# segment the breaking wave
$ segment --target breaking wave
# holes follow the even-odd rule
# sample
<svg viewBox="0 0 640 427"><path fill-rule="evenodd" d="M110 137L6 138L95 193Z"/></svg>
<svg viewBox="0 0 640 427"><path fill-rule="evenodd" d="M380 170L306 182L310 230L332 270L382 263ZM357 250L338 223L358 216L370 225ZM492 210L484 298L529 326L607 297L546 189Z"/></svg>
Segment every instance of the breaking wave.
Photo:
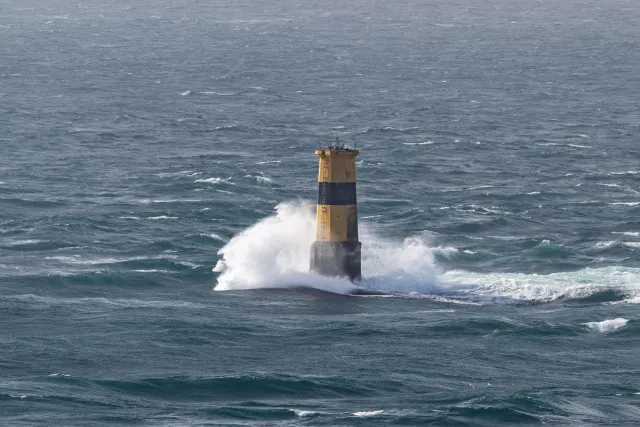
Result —
<svg viewBox="0 0 640 427"><path fill-rule="evenodd" d="M597 322L590 322L584 323L585 326L594 331L602 333L607 333L612 332L626 325L629 319L619 318L615 319L608 319L603 321Z"/></svg>
<svg viewBox="0 0 640 427"><path fill-rule="evenodd" d="M286 288L307 287L337 293L346 294L361 290L380 291L414 297L431 297L439 301L473 303L509 303L548 302L556 300L576 300L588 303L624 302L635 303L640 295L640 269L618 266L587 268L579 271L545 274L503 273L479 273L460 270L444 271L438 264L438 259L455 259L462 254L458 249L450 247L433 247L421 236L412 236L400 241L390 241L375 234L365 221L360 223L360 239L363 243L362 266L363 280L354 285L346 279L325 277L309 272L309 249L315 238L315 217L311 204L303 202L289 202L277 205L275 215L263 219L234 237L217 253L222 257L213 270L218 275L215 290L220 291L271 288Z"/></svg>

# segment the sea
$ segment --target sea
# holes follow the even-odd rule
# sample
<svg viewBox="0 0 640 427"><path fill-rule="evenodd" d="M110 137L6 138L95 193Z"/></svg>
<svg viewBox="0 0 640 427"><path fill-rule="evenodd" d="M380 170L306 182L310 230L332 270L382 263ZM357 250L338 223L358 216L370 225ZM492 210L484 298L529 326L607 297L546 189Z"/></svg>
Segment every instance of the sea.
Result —
<svg viewBox="0 0 640 427"><path fill-rule="evenodd" d="M640 7L637 0L423 0L281 0L138 0L134 1L0 0L0 426L640 426ZM357 282L309 274L309 247L314 240L318 160L313 151L336 141L357 149L357 191L363 279Z"/></svg>

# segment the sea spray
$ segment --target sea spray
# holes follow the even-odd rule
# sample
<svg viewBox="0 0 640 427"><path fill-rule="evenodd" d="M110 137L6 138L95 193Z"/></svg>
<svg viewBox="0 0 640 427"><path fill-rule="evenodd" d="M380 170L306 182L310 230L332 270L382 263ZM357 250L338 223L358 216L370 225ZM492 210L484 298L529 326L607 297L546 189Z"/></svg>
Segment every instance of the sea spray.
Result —
<svg viewBox="0 0 640 427"><path fill-rule="evenodd" d="M320 276L309 272L310 246L315 238L315 216L312 202L299 201L282 203L276 206L274 215L264 218L231 239L218 253L222 257L213 270L219 273L215 290L220 291L265 288L309 287L337 293L350 293L358 287L392 293L437 295L453 302L469 302L493 304L516 304L529 301L548 302L559 299L581 299L604 293L602 302L615 303L637 303L640 292L640 269L618 266L587 268L578 271L546 274L533 274L498 272L472 272L459 270L443 271L437 264L435 256L450 258L460 253L456 248L430 246L424 236L412 236L396 241L380 237L366 221L360 222L360 233L362 244L362 267L363 279L354 285L346 279Z"/></svg>
<svg viewBox="0 0 640 427"><path fill-rule="evenodd" d="M282 287L282 277L294 273L306 273L309 269L309 248L314 239L315 229L314 219L309 205L301 202L279 204L276 208L276 214L261 220L231 239L218 253L222 258L212 271L220 273L215 290L223 290Z"/></svg>
<svg viewBox="0 0 640 427"><path fill-rule="evenodd" d="M276 214L261 220L230 240L217 254L223 256L212 271L219 273L215 290L229 290L303 286L341 293L348 293L356 288L347 279L322 277L309 272L310 247L315 238L315 217L312 204L303 202L286 202L276 206ZM436 274L433 252L421 237L406 238L402 243L395 243L377 237L364 222L361 226L363 246L363 279L357 285L370 289L404 292L426 292L434 289Z"/></svg>

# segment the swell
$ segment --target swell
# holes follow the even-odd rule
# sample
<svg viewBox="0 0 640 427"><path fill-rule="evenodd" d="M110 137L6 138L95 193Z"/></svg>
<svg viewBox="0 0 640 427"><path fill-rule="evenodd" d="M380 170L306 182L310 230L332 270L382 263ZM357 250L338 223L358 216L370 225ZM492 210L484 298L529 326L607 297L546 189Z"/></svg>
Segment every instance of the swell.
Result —
<svg viewBox="0 0 640 427"><path fill-rule="evenodd" d="M92 379L68 377L47 377L47 381L59 385L73 386L91 389L96 387L106 392L115 392L123 396L171 401L218 400L241 400L293 398L301 399L364 397L373 395L374 391L366 387L355 385L345 378L314 378L272 374L245 374L236 376L225 376L209 378L196 378L176 376L166 377L154 377L129 380L105 379Z"/></svg>

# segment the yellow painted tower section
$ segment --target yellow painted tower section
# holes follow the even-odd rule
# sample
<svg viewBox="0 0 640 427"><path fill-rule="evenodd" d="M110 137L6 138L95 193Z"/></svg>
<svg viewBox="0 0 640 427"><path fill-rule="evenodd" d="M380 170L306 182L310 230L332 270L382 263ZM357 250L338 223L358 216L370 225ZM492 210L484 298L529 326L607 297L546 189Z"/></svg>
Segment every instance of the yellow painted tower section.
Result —
<svg viewBox="0 0 640 427"><path fill-rule="evenodd" d="M317 220L316 241L312 247L311 266L313 270L325 275L338 276L347 276L351 279L360 278L360 243L358 237L356 188L356 167L355 160L360 151L334 146L316 150L315 154L319 157L318 188Z"/></svg>

